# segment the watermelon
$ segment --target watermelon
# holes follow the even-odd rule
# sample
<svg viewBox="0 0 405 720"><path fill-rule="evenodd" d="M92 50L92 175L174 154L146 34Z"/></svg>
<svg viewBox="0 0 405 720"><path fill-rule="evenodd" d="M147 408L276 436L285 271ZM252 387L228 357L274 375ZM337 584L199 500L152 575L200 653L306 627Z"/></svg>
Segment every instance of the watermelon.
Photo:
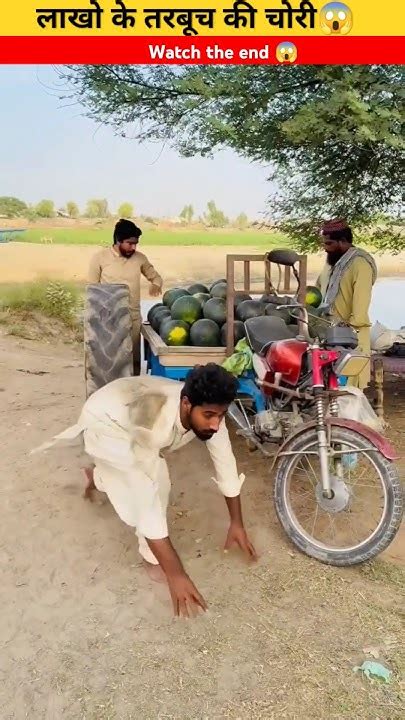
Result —
<svg viewBox="0 0 405 720"><path fill-rule="evenodd" d="M238 305L236 309L236 314L237 318L243 322L250 318L260 316L264 314L265 306L261 301L253 300L245 300Z"/></svg>
<svg viewBox="0 0 405 720"><path fill-rule="evenodd" d="M188 323L178 320L167 319L162 321L160 328L160 335L167 346L184 346L189 344L190 337L189 332L190 328Z"/></svg>
<svg viewBox="0 0 405 720"><path fill-rule="evenodd" d="M225 279L221 279L213 282L209 289L209 290L211 294L212 289L219 283L225 283L228 281Z"/></svg>
<svg viewBox="0 0 405 720"><path fill-rule="evenodd" d="M171 319L171 315L170 311L167 307L163 306L161 308L157 308L153 314L151 318L151 327L158 333L161 322L165 319Z"/></svg>
<svg viewBox="0 0 405 720"><path fill-rule="evenodd" d="M315 286L306 286L305 305L309 305L315 308L319 307L322 301L322 294L320 290Z"/></svg>
<svg viewBox="0 0 405 720"><path fill-rule="evenodd" d="M166 291L163 296L163 304L168 307L171 308L174 302L179 298L185 296L189 296L190 294L187 289L179 288L173 288Z"/></svg>
<svg viewBox="0 0 405 720"><path fill-rule="evenodd" d="M245 337L245 327L243 322L237 320L233 322L234 346L242 339ZM227 322L221 327L221 344L226 347L227 341Z"/></svg>
<svg viewBox="0 0 405 720"><path fill-rule="evenodd" d="M216 322L220 326L224 324L226 320L226 301L221 298L212 298L206 302L203 308L203 312L204 318L212 320Z"/></svg>
<svg viewBox="0 0 405 720"><path fill-rule="evenodd" d="M165 307L162 303L158 303L154 305L153 305L148 312L147 317L148 322L151 323L152 318L156 310L161 307Z"/></svg>
<svg viewBox="0 0 405 720"><path fill-rule="evenodd" d="M293 309L289 310L286 308L277 309L277 306L271 303L270 303L265 306L265 314L268 315L282 318L286 324L290 324L293 320L291 313L292 312L298 315L297 313L297 309Z"/></svg>
<svg viewBox="0 0 405 720"><path fill-rule="evenodd" d="M227 294L227 283L225 282L219 282L211 289L210 293L213 298L218 298L225 299Z"/></svg>
<svg viewBox="0 0 405 720"><path fill-rule="evenodd" d="M246 300L252 300L251 296L246 292L244 291L236 291L234 297L234 306L235 308L242 302Z"/></svg>
<svg viewBox="0 0 405 720"><path fill-rule="evenodd" d="M205 303L209 300L211 299L211 295L208 293L199 292L193 294L193 297L196 297L200 302L202 307L204 307Z"/></svg>
<svg viewBox="0 0 405 720"><path fill-rule="evenodd" d="M190 340L192 345L203 347L220 347L220 331L218 325L212 319L200 319L193 324L190 330Z"/></svg>
<svg viewBox="0 0 405 720"><path fill-rule="evenodd" d="M198 293L204 293L209 294L209 292L208 288L204 285L200 283L195 283L188 288L188 292L192 295L194 295Z"/></svg>
<svg viewBox="0 0 405 720"><path fill-rule="evenodd" d="M315 316L320 317L324 315L325 309L326 308L319 308L321 307L316 308L308 304L305 305L305 306L308 312L311 316Z"/></svg>
<svg viewBox="0 0 405 720"><path fill-rule="evenodd" d="M190 324L195 322L202 317L202 309L200 301L196 298L188 294L185 296L181 296L176 299L171 307L171 315L174 320L182 320Z"/></svg>

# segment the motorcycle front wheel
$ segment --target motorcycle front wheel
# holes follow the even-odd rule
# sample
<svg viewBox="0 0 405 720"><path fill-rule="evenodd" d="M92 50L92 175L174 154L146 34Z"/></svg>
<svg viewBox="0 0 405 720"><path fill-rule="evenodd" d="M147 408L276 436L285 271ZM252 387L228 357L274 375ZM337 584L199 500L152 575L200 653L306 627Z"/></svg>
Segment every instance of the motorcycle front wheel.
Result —
<svg viewBox="0 0 405 720"><path fill-rule="evenodd" d="M311 429L292 440L283 450L287 454L282 456L277 465L274 490L275 507L279 521L292 542L302 552L326 564L338 566L348 566L362 563L375 557L385 550L393 540L400 526L403 514L403 493L397 469L393 463L389 461L361 435L351 429L332 427L330 445L332 452L329 462L332 498L328 499L323 496L318 455L318 439L315 429Z"/></svg>

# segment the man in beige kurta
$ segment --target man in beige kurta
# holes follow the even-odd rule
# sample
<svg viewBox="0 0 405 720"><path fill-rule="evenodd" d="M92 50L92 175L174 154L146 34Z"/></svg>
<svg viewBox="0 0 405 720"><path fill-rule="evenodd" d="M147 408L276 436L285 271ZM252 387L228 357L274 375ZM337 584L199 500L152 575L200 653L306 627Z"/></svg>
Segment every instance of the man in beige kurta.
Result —
<svg viewBox="0 0 405 720"><path fill-rule="evenodd" d="M324 223L321 230L323 245L327 255L327 261L317 283L322 293L323 303L328 306L333 317L351 326L358 334L358 349L366 355L371 354L369 309L371 301L372 289L377 276L377 269L372 256L352 244L352 233L351 229L344 220L332 220ZM349 384L364 390L370 382L370 362L359 376L349 379Z"/></svg>
<svg viewBox="0 0 405 720"><path fill-rule="evenodd" d="M134 375L140 375L140 331L142 319L140 305L140 282L141 274L151 283L150 294L155 297L161 293L163 281L161 277L143 253L139 252L137 248L142 232L132 221L122 219L115 225L113 246L99 251L91 260L88 273L88 283L92 284L101 283L112 283L125 284L129 287L130 304L133 332L133 347Z"/></svg>
<svg viewBox="0 0 405 720"><path fill-rule="evenodd" d="M167 512L171 484L165 456L197 439L205 443L213 464L215 475L214 481L225 499L229 514L230 522L225 548L235 545L245 552L249 558L256 559L256 553L247 535L243 522L240 495L245 476L239 474L225 421L226 411L237 395L237 380L223 368L213 363L191 370L184 383L150 376L120 378L104 386L88 398L76 424L59 434L36 450L44 450L58 443L74 443L76 438L81 438L86 452L94 461L94 475L86 490L94 487L106 493L120 518L128 525L135 528L139 542L139 550L149 575L156 580L164 578L168 582L176 614L188 614L186 605L201 604L201 597L188 576L170 540L167 519ZM195 474L191 456L189 483L193 485Z"/></svg>

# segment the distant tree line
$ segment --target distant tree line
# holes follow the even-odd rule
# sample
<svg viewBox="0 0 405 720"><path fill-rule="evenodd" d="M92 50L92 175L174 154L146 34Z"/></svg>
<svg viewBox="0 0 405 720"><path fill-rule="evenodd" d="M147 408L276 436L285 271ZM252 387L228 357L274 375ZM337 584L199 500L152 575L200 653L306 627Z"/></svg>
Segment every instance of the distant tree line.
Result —
<svg viewBox="0 0 405 720"><path fill-rule="evenodd" d="M77 203L73 201L68 201L64 207L56 208L54 201L47 199L43 199L35 205L30 205L15 197L3 196L0 199L0 216L8 218L24 217L30 220L48 218L53 218L58 216L67 217L74 219L81 217L87 218L102 219L109 218L112 214L109 209L108 202L106 199L89 199L83 212L81 212ZM134 206L129 202L123 202L117 210L117 215L124 218L130 218L134 216Z"/></svg>
<svg viewBox="0 0 405 720"><path fill-rule="evenodd" d="M82 213L77 203L69 200L64 207L56 208L54 202L49 199L44 199L35 205L29 205L17 198L4 196L0 199L0 217L7 218L16 218L20 217L32 221L43 219L50 219L59 216L73 219L86 218L97 220L107 219L114 215L110 211L107 199L89 199ZM212 200L207 203L206 211L199 217L196 216L192 204L185 205L179 215L180 221L186 225L198 223L210 228L220 229L230 227L241 230L246 230L251 224L246 214L242 212L233 220L229 219L222 210L218 208L215 202ZM134 218L134 206L129 202L124 202L118 207L116 215L122 218ZM146 215L142 220L156 225L156 219Z"/></svg>

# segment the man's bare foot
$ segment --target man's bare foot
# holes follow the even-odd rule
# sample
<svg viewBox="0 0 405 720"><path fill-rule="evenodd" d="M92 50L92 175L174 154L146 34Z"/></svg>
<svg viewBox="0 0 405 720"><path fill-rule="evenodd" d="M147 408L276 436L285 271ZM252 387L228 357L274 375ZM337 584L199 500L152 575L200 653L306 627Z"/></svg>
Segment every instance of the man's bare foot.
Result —
<svg viewBox="0 0 405 720"><path fill-rule="evenodd" d="M96 488L94 481L94 467L88 467L84 469L84 473L86 477L86 483L83 495L83 498L88 500L93 501L93 492Z"/></svg>
<svg viewBox="0 0 405 720"><path fill-rule="evenodd" d="M168 582L165 574L160 565L155 565L144 560L143 561L143 565L150 579L155 582L163 584Z"/></svg>

